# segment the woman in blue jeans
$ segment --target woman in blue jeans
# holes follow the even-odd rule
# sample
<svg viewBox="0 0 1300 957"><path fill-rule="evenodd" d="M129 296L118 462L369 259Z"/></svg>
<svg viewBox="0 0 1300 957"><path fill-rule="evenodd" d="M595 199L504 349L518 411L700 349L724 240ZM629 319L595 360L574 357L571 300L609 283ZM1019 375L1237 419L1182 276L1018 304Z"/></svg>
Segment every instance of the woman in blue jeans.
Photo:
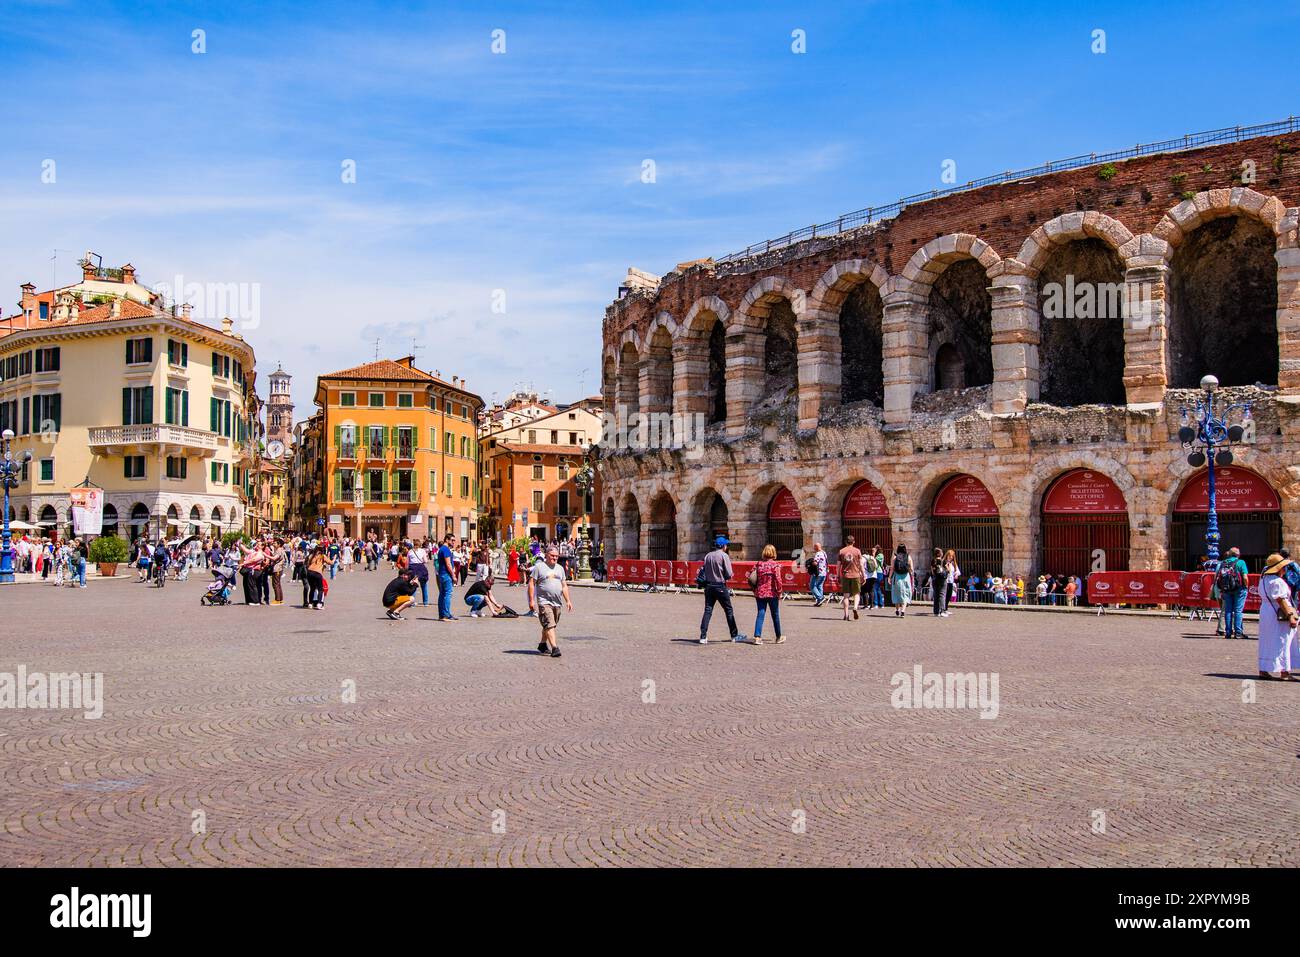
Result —
<svg viewBox="0 0 1300 957"><path fill-rule="evenodd" d="M779 604L781 594L780 567L775 560L777 552L773 545L769 544L763 548L760 562L754 567L754 594L757 604L757 615L752 644L761 644L761 633L766 613L770 611L777 644L785 642L780 623Z"/></svg>

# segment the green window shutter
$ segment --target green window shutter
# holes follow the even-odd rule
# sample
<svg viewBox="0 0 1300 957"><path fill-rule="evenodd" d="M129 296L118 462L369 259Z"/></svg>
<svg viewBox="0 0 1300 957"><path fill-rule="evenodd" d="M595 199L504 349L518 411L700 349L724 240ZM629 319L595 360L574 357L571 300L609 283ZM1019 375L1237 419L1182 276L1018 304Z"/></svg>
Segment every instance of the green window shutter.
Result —
<svg viewBox="0 0 1300 957"><path fill-rule="evenodd" d="M210 400L210 431L215 433L219 431L219 412L218 401L214 396Z"/></svg>
<svg viewBox="0 0 1300 957"><path fill-rule="evenodd" d="M182 426L188 427L189 423L188 406L188 391L181 391L182 403Z"/></svg>
<svg viewBox="0 0 1300 957"><path fill-rule="evenodd" d="M413 499L418 498L418 470L410 470L410 486Z"/></svg>
<svg viewBox="0 0 1300 957"><path fill-rule="evenodd" d="M164 414L165 424L175 424L173 420L172 398L174 391L171 387L167 387L165 391Z"/></svg>
<svg viewBox="0 0 1300 957"><path fill-rule="evenodd" d="M342 443L341 439L342 435L342 425L336 425L334 431L334 442L336 453L342 447Z"/></svg>
<svg viewBox="0 0 1300 957"><path fill-rule="evenodd" d="M231 423L232 417L232 406L230 402L222 400L224 416L223 434L229 438L232 434L232 427Z"/></svg>
<svg viewBox="0 0 1300 957"><path fill-rule="evenodd" d="M144 424L152 424L154 421L154 390L153 386L145 386L143 392L145 409Z"/></svg>
<svg viewBox="0 0 1300 957"><path fill-rule="evenodd" d="M131 390L128 386L122 389L122 425L131 425Z"/></svg>
<svg viewBox="0 0 1300 957"><path fill-rule="evenodd" d="M335 475L335 488L334 501L343 501L342 490L342 470L336 470Z"/></svg>

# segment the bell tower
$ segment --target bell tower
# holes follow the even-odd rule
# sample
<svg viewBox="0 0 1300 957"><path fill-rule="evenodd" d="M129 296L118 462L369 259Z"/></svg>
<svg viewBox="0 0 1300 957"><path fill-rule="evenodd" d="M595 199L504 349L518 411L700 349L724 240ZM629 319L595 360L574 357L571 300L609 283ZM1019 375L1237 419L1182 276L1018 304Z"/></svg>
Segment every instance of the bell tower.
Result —
<svg viewBox="0 0 1300 957"><path fill-rule="evenodd" d="M269 376L270 393L266 406L266 442L269 451L272 442L278 442L281 449L286 449L292 444L293 418L293 404L290 392L291 376L277 363L277 370Z"/></svg>

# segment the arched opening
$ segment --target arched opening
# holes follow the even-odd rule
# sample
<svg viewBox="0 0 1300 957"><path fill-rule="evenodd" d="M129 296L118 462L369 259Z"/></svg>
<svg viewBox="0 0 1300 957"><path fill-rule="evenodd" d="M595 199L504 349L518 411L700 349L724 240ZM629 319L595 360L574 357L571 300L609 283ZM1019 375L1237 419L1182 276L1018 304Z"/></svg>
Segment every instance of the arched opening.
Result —
<svg viewBox="0 0 1300 957"><path fill-rule="evenodd" d="M782 297L777 297L767 305L763 325L763 369L764 377L759 403L769 408L779 407L796 399L798 386L797 336L796 315L789 301Z"/></svg>
<svg viewBox="0 0 1300 957"><path fill-rule="evenodd" d="M857 547L867 555L875 545L887 556L893 552L892 526L886 501L881 491L869 480L861 480L854 485L845 496L842 508L842 537L845 541L849 535L853 535Z"/></svg>
<svg viewBox="0 0 1300 957"><path fill-rule="evenodd" d="M200 528L202 516L199 507L196 505L191 508L189 515L189 519L188 534L192 535L200 533Z"/></svg>
<svg viewBox="0 0 1300 957"><path fill-rule="evenodd" d="M57 510L51 505L46 505L40 509L38 524L40 526L42 534L58 540L59 534Z"/></svg>
<svg viewBox="0 0 1300 957"><path fill-rule="evenodd" d="M1130 527L1126 501L1118 486L1102 473L1087 469L1075 469L1057 477L1044 494L1041 505L1040 571L1047 574L1086 577L1091 571L1124 571L1129 569Z"/></svg>
<svg viewBox="0 0 1300 957"><path fill-rule="evenodd" d="M1216 506L1220 536L1220 554L1225 556L1231 547L1238 547L1251 572L1261 572L1264 558L1281 547L1282 531L1280 500L1272 486L1256 472L1237 466L1215 468ZM1208 469L1202 469L1186 481L1174 503L1170 534L1170 563L1173 570L1196 571L1200 557L1207 554L1206 536L1209 507Z"/></svg>
<svg viewBox="0 0 1300 957"><path fill-rule="evenodd" d="M934 358L934 388L968 388L992 384L993 379L991 344L991 299L984 267L975 259L961 259L948 266L932 284L928 301L931 354ZM939 356L944 353L943 379L940 377ZM944 346L951 346L951 352L944 352Z"/></svg>
<svg viewBox="0 0 1300 957"><path fill-rule="evenodd" d="M931 510L931 548L954 549L963 575L978 574L982 577L1002 574L1003 554L1003 538L999 512L995 500L981 481L971 475L959 474L947 480L936 493Z"/></svg>
<svg viewBox="0 0 1300 957"><path fill-rule="evenodd" d="M1171 388L1195 388L1205 374L1215 374L1223 386L1262 384L1277 385L1279 358L1276 320L1277 300L1276 240L1270 229L1252 218L1228 215L1200 225L1182 240L1171 261L1169 297L1169 359Z"/></svg>
<svg viewBox="0 0 1300 957"><path fill-rule="evenodd" d="M1123 380L1125 363L1123 300L1125 287L1123 264L1112 247L1098 238L1084 238L1058 246L1049 257L1038 275L1040 328L1039 365L1041 402L1062 406L1093 404L1123 405L1127 400Z"/></svg>
<svg viewBox="0 0 1300 957"><path fill-rule="evenodd" d="M616 407L619 399L615 364L612 357L606 356L602 365L602 394L609 405Z"/></svg>
<svg viewBox="0 0 1300 957"><path fill-rule="evenodd" d="M666 327L658 326L647 349L648 371L647 413L671 413L673 409L674 366L671 338Z"/></svg>
<svg viewBox="0 0 1300 957"><path fill-rule="evenodd" d="M217 535L219 535L225 530L223 524L223 513L220 506L215 506L212 511L212 524Z"/></svg>
<svg viewBox="0 0 1300 957"><path fill-rule="evenodd" d="M862 281L847 296L840 310L839 321L841 348L841 403L871 402L877 407L883 407L883 300L877 287L871 282Z"/></svg>
<svg viewBox="0 0 1300 957"><path fill-rule="evenodd" d="M614 499L610 497L606 499L601 518L601 523L599 531L600 541L607 542L609 546L617 546L617 541L615 536L616 522L616 512Z"/></svg>
<svg viewBox="0 0 1300 957"><path fill-rule="evenodd" d="M800 508L792 493L782 486L770 500L767 511L767 543L775 546L778 560L790 560L794 551L804 549L804 539Z"/></svg>
<svg viewBox="0 0 1300 957"><path fill-rule="evenodd" d="M624 344L621 351L618 372L618 390L617 401L621 411L629 416L640 411L639 400L639 358L635 346L630 342Z"/></svg>
<svg viewBox="0 0 1300 957"><path fill-rule="evenodd" d="M618 557L640 559L641 520L639 508L636 498L629 492L623 499L620 513L619 528L620 538L618 552Z"/></svg>
<svg viewBox="0 0 1300 957"><path fill-rule="evenodd" d="M110 503L105 503L103 509L102 530L102 534L116 536L118 533L118 513L116 507Z"/></svg>
<svg viewBox="0 0 1300 957"><path fill-rule="evenodd" d="M651 502L650 526L647 531L648 558L655 560L677 560L677 535L676 508L672 499L666 494L660 494Z"/></svg>
<svg viewBox="0 0 1300 957"><path fill-rule="evenodd" d="M149 534L149 509L142 503L137 503L132 506L130 517L130 537L132 541Z"/></svg>
<svg viewBox="0 0 1300 957"><path fill-rule="evenodd" d="M713 547L713 543L718 535L729 536L729 512L726 503L720 494L711 488L705 488L696 494L691 503L690 522L687 539L688 559L693 560L702 559ZM741 554L738 549L733 549L732 554L737 555Z"/></svg>
<svg viewBox="0 0 1300 957"><path fill-rule="evenodd" d="M715 318L707 336L708 348L708 424L725 422L727 413L726 404L726 338L724 324Z"/></svg>
<svg viewBox="0 0 1300 957"><path fill-rule="evenodd" d="M172 504L167 509L166 527L163 531L163 537L170 537L179 534L181 530L180 510L176 504Z"/></svg>
<svg viewBox="0 0 1300 957"><path fill-rule="evenodd" d="M30 510L28 506L23 506L21 510L21 520L25 523L30 523ZM114 516L116 513L114 509Z"/></svg>

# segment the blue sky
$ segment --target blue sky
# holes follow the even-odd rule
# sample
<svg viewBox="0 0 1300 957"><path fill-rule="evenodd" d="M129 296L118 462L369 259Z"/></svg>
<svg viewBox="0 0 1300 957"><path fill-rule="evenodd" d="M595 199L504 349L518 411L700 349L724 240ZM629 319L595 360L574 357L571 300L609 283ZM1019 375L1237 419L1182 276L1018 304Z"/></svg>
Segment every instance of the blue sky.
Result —
<svg viewBox="0 0 1300 957"><path fill-rule="evenodd" d="M1268 121L1300 111L1289 74L1300 9L1271 4L797 3L545 3L81 4L0 0L0 108L8 134L0 145L0 303L9 314L24 280L48 286L73 281L80 252L92 248L110 265L133 261L145 282L257 283L261 321L248 331L264 374L281 362L293 374L298 418L310 414L315 375L382 355L403 356L415 341L420 366L462 376L488 400L526 383L563 401L599 390L600 320L629 264L661 274L680 261L724 253L852 209L937 187L944 159L956 161L958 180L1211 128ZM492 54L492 31L505 30L506 53ZM1106 53L1091 52L1094 29L1106 31ZM356 162L356 183L342 183L341 163ZM795 29L806 31L806 53L791 51ZM191 52L195 29L205 30L206 53ZM55 159L56 182L40 181L46 159ZM655 183L641 182L646 159L656 163ZM493 312L494 290L505 292L505 313Z"/></svg>

